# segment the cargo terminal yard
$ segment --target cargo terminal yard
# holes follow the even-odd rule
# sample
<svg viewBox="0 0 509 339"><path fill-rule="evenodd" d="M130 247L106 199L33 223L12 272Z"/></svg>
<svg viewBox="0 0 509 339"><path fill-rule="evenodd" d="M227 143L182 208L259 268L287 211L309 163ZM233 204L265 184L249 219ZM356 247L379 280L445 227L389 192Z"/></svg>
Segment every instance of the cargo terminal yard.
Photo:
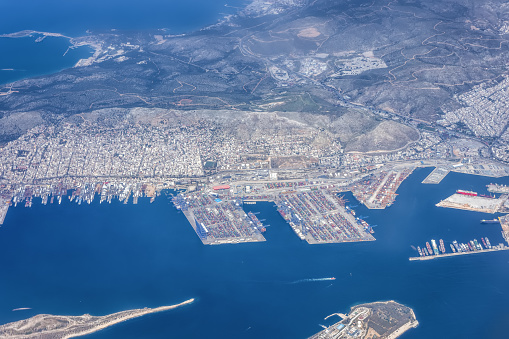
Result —
<svg viewBox="0 0 509 339"><path fill-rule="evenodd" d="M350 188L356 199L371 209L383 209L391 205L395 200L397 195L396 192L403 181L413 172L413 168L405 168L400 170L382 171L377 174L373 174L353 185Z"/></svg>
<svg viewBox="0 0 509 339"><path fill-rule="evenodd" d="M494 213L503 211L505 208L505 204L509 196L507 195L503 195L498 198L492 196L479 194L475 192L463 190L457 190L455 194L436 204L436 206L441 207L452 208L473 211L488 213Z"/></svg>
<svg viewBox="0 0 509 339"><path fill-rule="evenodd" d="M355 216L355 212L345 205L345 200L338 196L337 189L332 185L302 181L303 182L277 182L245 187L241 185L218 185L200 192L181 193L173 198L174 206L178 209L182 210L191 225L204 244L217 244L264 241L263 233L266 226L251 212L245 213L241 206L263 201L271 201L276 203L280 214L290 226L299 238L311 244L365 241L372 241L376 239L370 234L372 230L368 223Z"/></svg>
<svg viewBox="0 0 509 339"><path fill-rule="evenodd" d="M246 214L242 208L242 204L241 200L224 201L211 195L198 193L187 195L180 194L173 198L173 202L176 208L182 211L199 237L203 244L209 245L230 243L253 242L266 241L262 234L265 229L256 216L252 213Z"/></svg>
<svg viewBox="0 0 509 339"><path fill-rule="evenodd" d="M284 194L279 194L276 198L276 203L280 214L290 225L294 231L302 240L306 240L309 244L328 243L335 243L361 241L372 241L376 239L369 233L370 227L366 222L355 217L354 212L346 207L343 199L337 195L325 189L319 190L318 189L307 192L299 192Z"/></svg>

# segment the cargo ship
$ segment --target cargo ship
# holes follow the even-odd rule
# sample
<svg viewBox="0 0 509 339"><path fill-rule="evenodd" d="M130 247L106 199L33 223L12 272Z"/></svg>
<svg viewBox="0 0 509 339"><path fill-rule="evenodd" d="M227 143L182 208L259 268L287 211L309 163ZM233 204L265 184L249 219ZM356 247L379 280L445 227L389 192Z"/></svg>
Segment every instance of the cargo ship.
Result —
<svg viewBox="0 0 509 339"><path fill-rule="evenodd" d="M445 248L444 244L443 239L439 239L439 248L441 253L444 254L445 252Z"/></svg>
<svg viewBox="0 0 509 339"><path fill-rule="evenodd" d="M431 239L432 249L433 247L433 253L436 255L440 254L439 253L439 251L435 240L433 239Z"/></svg>
<svg viewBox="0 0 509 339"><path fill-rule="evenodd" d="M478 243L477 239L474 239L475 248L479 250L482 250L483 249L481 245Z"/></svg>
<svg viewBox="0 0 509 339"><path fill-rule="evenodd" d="M263 233L267 230L266 229L253 212L248 212L248 215L251 220L254 224L256 229L257 229L262 233Z"/></svg>
<svg viewBox="0 0 509 339"><path fill-rule="evenodd" d="M276 211L278 211L281 216L282 216L284 220L289 221L291 218L287 215L283 209L279 209Z"/></svg>
<svg viewBox="0 0 509 339"><path fill-rule="evenodd" d="M426 246L429 254L431 255L433 252L429 243L430 242L426 242Z"/></svg>
<svg viewBox="0 0 509 339"><path fill-rule="evenodd" d="M450 247L453 253L456 253L456 248L452 245L454 244L450 244Z"/></svg>
<svg viewBox="0 0 509 339"><path fill-rule="evenodd" d="M488 220L482 219L481 222L481 224L496 224L500 223L499 219L495 218L496 219Z"/></svg>
<svg viewBox="0 0 509 339"><path fill-rule="evenodd" d="M485 248L488 248L484 238L481 238L483 244Z"/></svg>
<svg viewBox="0 0 509 339"><path fill-rule="evenodd" d="M417 249L420 256L423 256L423 254L420 247L418 245Z"/></svg>
<svg viewBox="0 0 509 339"><path fill-rule="evenodd" d="M456 193L459 194L470 196L476 196L478 195L477 192L462 190L457 190Z"/></svg>
<svg viewBox="0 0 509 339"><path fill-rule="evenodd" d="M490 250L492 246L491 245L488 238L486 236L485 239L487 245Z"/></svg>
<svg viewBox="0 0 509 339"><path fill-rule="evenodd" d="M454 239L453 244L454 246L458 252L462 252L462 250L458 244L459 243L455 240Z"/></svg>

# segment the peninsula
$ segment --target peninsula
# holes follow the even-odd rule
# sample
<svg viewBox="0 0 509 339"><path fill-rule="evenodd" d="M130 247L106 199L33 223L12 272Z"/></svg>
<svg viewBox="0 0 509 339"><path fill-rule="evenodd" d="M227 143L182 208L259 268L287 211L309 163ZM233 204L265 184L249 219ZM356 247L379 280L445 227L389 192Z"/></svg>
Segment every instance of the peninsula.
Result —
<svg viewBox="0 0 509 339"><path fill-rule="evenodd" d="M418 326L419 324L412 309L394 301L386 301L363 304L352 307L351 312L347 315L337 313L333 314L342 318L342 320L326 328L322 331L310 337L310 339L343 338L367 338L393 339L397 338L410 329Z"/></svg>
<svg viewBox="0 0 509 339"><path fill-rule="evenodd" d="M148 314L166 311L187 305L194 302L194 297L176 305L129 310L115 313L103 316L92 316L88 314L80 316L60 316L56 315L40 314L25 320L10 323L0 326L0 337L5 338L20 338L27 339L31 338L48 339L64 339L77 337L93 333L122 322Z"/></svg>

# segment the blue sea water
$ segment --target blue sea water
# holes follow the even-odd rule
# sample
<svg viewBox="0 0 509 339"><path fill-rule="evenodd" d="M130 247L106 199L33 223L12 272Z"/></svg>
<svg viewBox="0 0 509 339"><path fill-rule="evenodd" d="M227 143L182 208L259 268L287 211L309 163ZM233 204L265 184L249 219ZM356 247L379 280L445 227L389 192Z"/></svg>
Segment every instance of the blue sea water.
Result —
<svg viewBox="0 0 509 339"><path fill-rule="evenodd" d="M18 0L16 1L0 1L0 34L4 34L27 30L58 33L71 37L84 36L89 29L92 33L108 31L115 29L125 31L156 30L165 28L168 34L178 34L192 31L214 23L226 15L234 13L246 4L245 0L214 1L208 0L146 0L142 1L126 0L78 0L67 1L57 0L36 1L32 0ZM63 56L70 42L64 38L49 38L38 44L34 42L37 37L20 39L0 38L0 85L30 77L53 73L72 66L80 59L90 56L92 51L87 47L81 47Z"/></svg>
<svg viewBox="0 0 509 339"><path fill-rule="evenodd" d="M304 338L320 330L319 324L328 325L336 319L322 320L333 312L346 313L354 304L383 300L395 300L413 308L420 323L419 327L406 333L402 338L504 338L509 320L509 269L509 253L505 251L414 262L407 259L417 253L411 246L423 245L432 238L443 238L447 245L454 239L463 242L488 235L493 245L501 242L500 225L481 225L478 220L494 216L480 213L439 208L434 205L460 188L485 192L485 184L492 182L509 184L509 178L494 179L460 174L449 174L440 185L420 184L431 169L417 169L399 188L396 203L387 210L369 210L361 206L354 208L372 224L376 224L375 242L345 244L313 245L300 241L270 203L244 206L246 210L256 211L269 225L264 243L212 246L203 246L183 215L172 207L169 200L161 195L152 205L145 198L137 205L125 205L117 202L79 206L66 200L61 204L43 206L37 202L30 208L19 207L10 209L0 233L0 324L43 313L77 315L86 313L101 315L128 309L174 304L195 297L196 303L185 307L128 321L91 335L86 338L180 338L193 337L254 338ZM336 281L301 281L336 276ZM351 205L358 204L350 194L345 194ZM18 307L31 307L31 310L12 312Z"/></svg>

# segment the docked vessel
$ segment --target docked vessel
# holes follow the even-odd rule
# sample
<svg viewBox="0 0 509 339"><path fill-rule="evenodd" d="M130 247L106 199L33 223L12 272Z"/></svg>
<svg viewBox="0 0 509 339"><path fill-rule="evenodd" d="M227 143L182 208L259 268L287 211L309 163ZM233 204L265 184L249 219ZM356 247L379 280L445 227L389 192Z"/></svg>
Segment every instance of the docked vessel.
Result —
<svg viewBox="0 0 509 339"><path fill-rule="evenodd" d="M426 242L426 247L429 254L431 255L433 252L429 243L430 242Z"/></svg>
<svg viewBox="0 0 509 339"><path fill-rule="evenodd" d="M499 219L495 218L496 219L488 220L482 219L481 222L483 224L496 224L500 223Z"/></svg>
<svg viewBox="0 0 509 339"><path fill-rule="evenodd" d="M423 254L420 247L418 245L417 249L420 256L423 256Z"/></svg>
<svg viewBox="0 0 509 339"><path fill-rule="evenodd" d="M440 246L439 248L441 253L444 254L445 252L445 248L444 244L443 239L439 239L439 246Z"/></svg>
<svg viewBox="0 0 509 339"><path fill-rule="evenodd" d="M452 245L454 244L450 244L450 247L454 254L455 252L456 254L456 248Z"/></svg>
<svg viewBox="0 0 509 339"><path fill-rule="evenodd" d="M485 236L485 240L488 248L491 249L492 246L491 245L488 238L486 237Z"/></svg>
<svg viewBox="0 0 509 339"><path fill-rule="evenodd" d="M436 255L440 254L439 253L439 251L435 240L433 239L431 239L432 249L433 247L433 253Z"/></svg>
<svg viewBox="0 0 509 339"><path fill-rule="evenodd" d="M470 196L476 196L478 195L477 192L462 190L457 190L456 193L459 194Z"/></svg>

